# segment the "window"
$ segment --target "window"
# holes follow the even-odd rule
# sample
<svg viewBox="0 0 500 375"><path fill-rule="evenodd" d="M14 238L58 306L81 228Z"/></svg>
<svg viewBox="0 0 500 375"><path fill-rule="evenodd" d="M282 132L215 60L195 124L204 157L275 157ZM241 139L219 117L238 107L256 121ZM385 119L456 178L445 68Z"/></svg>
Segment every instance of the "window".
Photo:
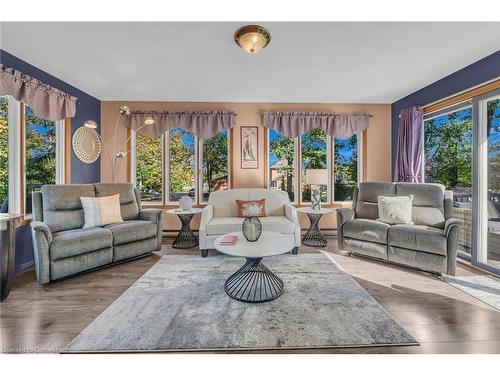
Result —
<svg viewBox="0 0 500 375"><path fill-rule="evenodd" d="M9 134L8 113L8 96L0 96L0 212L6 212L7 208L7 201L9 187L8 185L9 163L8 164L9 151L8 132Z"/></svg>
<svg viewBox="0 0 500 375"><path fill-rule="evenodd" d="M318 129L313 129L308 132L301 135L301 158L302 164L301 172L302 190L301 201L304 202L311 202L311 188L309 184L307 186L305 177L307 169L328 169L328 137L325 131ZM328 202L328 185L320 185L321 198L321 202Z"/></svg>
<svg viewBox="0 0 500 375"><path fill-rule="evenodd" d="M351 137L342 139L334 139L334 201L348 201L352 200L354 190L357 186L358 178L358 139L357 135L352 135Z"/></svg>
<svg viewBox="0 0 500 375"><path fill-rule="evenodd" d="M201 196L200 202L207 202L209 195L212 191L220 191L229 189L229 159L228 136L228 131L224 131L219 133L210 139L201 141L202 153L201 163L202 167Z"/></svg>
<svg viewBox="0 0 500 375"><path fill-rule="evenodd" d="M25 104L25 125L25 207L25 214L32 214L32 193L40 190L40 187L45 184L55 184L57 180L56 177L56 141L57 137L56 132L56 122L42 119L36 117L30 107Z"/></svg>
<svg viewBox="0 0 500 375"><path fill-rule="evenodd" d="M326 169L328 176L333 176L328 183L320 187L322 202L329 203L336 201L347 201L352 200L353 192L359 181L361 166L359 155L360 145L358 133L346 139L333 139L321 129L313 129L295 139L286 137L269 128L268 133L268 174L267 179L269 188L287 191L291 201L295 203L303 203L310 202L311 188L306 182L305 176L308 169ZM295 175L301 177L296 179Z"/></svg>
<svg viewBox="0 0 500 375"><path fill-rule="evenodd" d="M181 197L187 195L191 197L195 197L195 176L196 172L195 157L195 137L187 131L183 129L176 129L168 132L168 153L169 157L168 161L169 181L169 191L168 202L174 202L179 201Z"/></svg>
<svg viewBox="0 0 500 375"><path fill-rule="evenodd" d="M471 106L456 108L451 108L442 113L438 113L428 118L424 118L424 181L443 184L447 190L452 190L457 207L454 209L455 215L466 223L471 223L472 217L472 152L473 142L472 135L473 127L472 110ZM471 254L472 238L471 232L462 230L459 240L459 250Z"/></svg>
<svg viewBox="0 0 500 375"><path fill-rule="evenodd" d="M162 151L163 137L157 138L150 138L137 134L136 139L136 185L141 194L141 199L143 202L154 203L162 203L162 184L163 178Z"/></svg>
<svg viewBox="0 0 500 375"><path fill-rule="evenodd" d="M269 130L269 161L268 182L271 189L287 191L291 203L295 201L295 167L296 143L293 138L285 137L273 130Z"/></svg>
<svg viewBox="0 0 500 375"><path fill-rule="evenodd" d="M135 183L141 194L141 201L145 203L160 204L175 204L184 196L189 196L195 204L207 202L211 192L228 189L230 181L229 164L229 131L224 131L207 140L202 140L183 129L174 129L164 133L162 138L153 139L134 134L133 141L135 145L132 159L135 167ZM164 199L162 191L168 192Z"/></svg>
<svg viewBox="0 0 500 375"><path fill-rule="evenodd" d="M0 210L7 211L7 196L8 198L8 212L23 212L28 219L32 212L32 194L45 184L64 183L65 133L64 129L65 121L49 121L36 117L31 108L9 96L0 96Z"/></svg>

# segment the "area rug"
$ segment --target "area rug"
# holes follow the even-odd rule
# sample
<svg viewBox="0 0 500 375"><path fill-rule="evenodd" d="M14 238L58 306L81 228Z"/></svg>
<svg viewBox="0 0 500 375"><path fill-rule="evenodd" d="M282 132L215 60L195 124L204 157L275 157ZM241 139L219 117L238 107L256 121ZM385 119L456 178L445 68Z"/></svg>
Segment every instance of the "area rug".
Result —
<svg viewBox="0 0 500 375"><path fill-rule="evenodd" d="M500 311L500 282L492 276L481 275L479 276L469 276L455 277L446 275L442 275L440 279L485 303Z"/></svg>
<svg viewBox="0 0 500 375"><path fill-rule="evenodd" d="M165 256L160 260L63 349L63 353L86 352L144 352L167 351L234 350L384 346L417 344L416 340L401 327L353 278L343 271L324 254L305 254L297 255L286 254L264 259L264 263L283 280L286 289L279 298L266 303L250 304L231 299L224 291L224 281L244 263L244 259L221 256L204 258L178 255L174 256Z"/></svg>

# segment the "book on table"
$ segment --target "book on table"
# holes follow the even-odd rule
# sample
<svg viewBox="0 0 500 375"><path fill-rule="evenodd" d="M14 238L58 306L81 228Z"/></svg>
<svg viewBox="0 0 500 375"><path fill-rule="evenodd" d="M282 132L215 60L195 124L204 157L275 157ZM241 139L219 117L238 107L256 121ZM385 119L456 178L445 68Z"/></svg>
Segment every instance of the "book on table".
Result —
<svg viewBox="0 0 500 375"><path fill-rule="evenodd" d="M222 238L221 243L223 245L232 245L236 244L238 240L238 236L234 235L226 235Z"/></svg>

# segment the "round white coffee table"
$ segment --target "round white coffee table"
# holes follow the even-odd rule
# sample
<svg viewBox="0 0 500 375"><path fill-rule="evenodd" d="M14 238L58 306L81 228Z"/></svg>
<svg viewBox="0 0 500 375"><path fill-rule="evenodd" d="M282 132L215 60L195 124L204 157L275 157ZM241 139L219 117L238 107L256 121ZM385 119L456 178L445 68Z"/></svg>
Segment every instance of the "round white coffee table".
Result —
<svg viewBox="0 0 500 375"><path fill-rule="evenodd" d="M194 247L198 245L198 239L193 232L190 227L190 223L194 215L203 213L203 209L194 207L188 210L176 209L171 209L167 210L167 214L176 214L179 218L181 222L181 228L173 242L171 247L178 249L186 249Z"/></svg>
<svg viewBox="0 0 500 375"><path fill-rule="evenodd" d="M294 248L295 244L292 236L274 232L264 231L258 240L254 242L247 241L241 232L233 232L227 234L238 236L238 242L234 245L224 245L220 243L224 236L218 237L214 242L215 249L223 253L228 255L246 258L246 263L237 271L228 278L225 283L225 291L230 297L239 301L255 303L270 301L278 297L283 293L284 287L283 281L266 267L262 262L263 257L287 253Z"/></svg>

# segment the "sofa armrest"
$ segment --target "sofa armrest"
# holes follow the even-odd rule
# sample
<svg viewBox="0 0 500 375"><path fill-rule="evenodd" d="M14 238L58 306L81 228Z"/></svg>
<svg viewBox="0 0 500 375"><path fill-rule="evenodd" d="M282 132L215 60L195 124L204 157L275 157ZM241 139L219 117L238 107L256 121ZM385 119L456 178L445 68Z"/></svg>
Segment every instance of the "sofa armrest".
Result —
<svg viewBox="0 0 500 375"><path fill-rule="evenodd" d="M458 234L459 230L463 223L461 220L454 218L450 218L445 221L444 234L446 238L447 244L447 269L446 273L453 276L455 275L456 269L457 250L458 244Z"/></svg>
<svg viewBox="0 0 500 375"><path fill-rule="evenodd" d="M50 282L50 258L49 253L50 245L52 242L52 235L49 227L45 223L38 221L33 221L30 223L32 238L32 243L36 276L39 284L45 284Z"/></svg>
<svg viewBox="0 0 500 375"><path fill-rule="evenodd" d="M285 216L297 226L299 226L300 227L297 210L297 208L290 204L285 204Z"/></svg>
<svg viewBox="0 0 500 375"><path fill-rule="evenodd" d="M445 221L444 234L447 238L451 234L453 229L456 228L457 228L457 233L459 228L463 226L463 221L459 219L455 218L450 218Z"/></svg>
<svg viewBox="0 0 500 375"><path fill-rule="evenodd" d="M142 220L149 221L154 223L157 224L162 222L163 211L162 209L150 208L146 208L148 209L143 209L139 211L139 219Z"/></svg>
<svg viewBox="0 0 500 375"><path fill-rule="evenodd" d="M45 236L47 241L49 245L51 244L53 239L51 231L47 224L43 222L39 221L32 221L30 224L32 230L41 232Z"/></svg>
<svg viewBox="0 0 500 375"><path fill-rule="evenodd" d="M204 229L209 222L213 219L213 206L211 205L206 205L203 209L201 216L200 226L200 230L202 228Z"/></svg>
<svg viewBox="0 0 500 375"><path fill-rule="evenodd" d="M337 214L337 227L339 227L349 220L355 219L354 218L354 210L351 208L340 208L336 210Z"/></svg>

